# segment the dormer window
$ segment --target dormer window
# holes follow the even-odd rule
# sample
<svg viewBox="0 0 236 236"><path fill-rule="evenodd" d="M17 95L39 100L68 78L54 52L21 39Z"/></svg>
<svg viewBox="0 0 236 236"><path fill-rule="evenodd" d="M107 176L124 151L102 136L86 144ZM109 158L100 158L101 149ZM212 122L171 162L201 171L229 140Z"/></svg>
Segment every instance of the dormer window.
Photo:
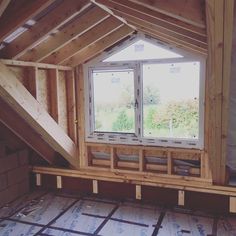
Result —
<svg viewBox="0 0 236 236"><path fill-rule="evenodd" d="M204 118L204 90L205 58L187 53L172 47L168 47L153 39L145 36L134 36L127 41L121 44L85 65L85 70L88 76L85 89L86 93L86 140L90 142L100 142L163 146L193 148L203 148Z"/></svg>

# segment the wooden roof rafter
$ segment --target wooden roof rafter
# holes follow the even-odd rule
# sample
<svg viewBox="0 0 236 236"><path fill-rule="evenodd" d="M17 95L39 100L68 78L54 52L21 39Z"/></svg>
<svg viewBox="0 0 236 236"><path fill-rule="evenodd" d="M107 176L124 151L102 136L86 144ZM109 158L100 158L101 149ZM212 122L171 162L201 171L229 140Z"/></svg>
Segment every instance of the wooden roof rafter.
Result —
<svg viewBox="0 0 236 236"><path fill-rule="evenodd" d="M119 29L124 24L133 31L139 31L153 37L162 42L202 55L206 55L208 50L204 6L206 0L181 0L177 3L173 0L83 0L79 1L73 0L62 1L58 0L43 0L45 5L38 10L33 14L31 11L31 19L35 20L33 25L15 38L1 46L0 54L0 58L12 59L24 61L48 63L66 65L71 61L75 64L74 60L79 55L103 38ZM22 8L22 4L30 0L20 0L18 1L13 1L17 6ZM17 27L27 27L27 23L22 18ZM12 6L11 1L6 12L10 12ZM105 27L100 26L101 21L106 23ZM25 13L24 19L30 19ZM109 20L105 21L109 17L111 21L109 26ZM6 14L4 12L3 21ZM97 26L98 34L96 31Z"/></svg>
<svg viewBox="0 0 236 236"><path fill-rule="evenodd" d="M21 60L41 62L51 54L57 51L59 51L73 40L87 31L108 17L110 15L98 7L94 7L91 9L80 17L79 17L73 21L60 31L53 36L50 37L43 42L36 46L36 47L29 51L19 58Z"/></svg>
<svg viewBox="0 0 236 236"><path fill-rule="evenodd" d="M192 49L193 51L197 51L202 54L206 54L207 52L207 43L203 42L200 42L194 39L188 38L182 35L180 35L174 32L171 32L163 28L158 25L154 25L154 24L149 22L143 21L135 17L127 15L127 14L114 11L117 14L126 18L129 23L135 25L138 30L143 31L141 30L146 31L147 34L150 33L156 37L156 38L160 38L159 37L164 41L166 37L167 42L170 42L170 40L176 45L181 45L181 47L186 49L187 50Z"/></svg>
<svg viewBox="0 0 236 236"><path fill-rule="evenodd" d="M90 45L95 43L102 38L121 27L124 24L112 16L110 16L94 27L73 41L69 44L68 44L63 48L50 56L44 60L43 61L44 63L61 64L68 60L72 57L74 56L82 50Z"/></svg>
<svg viewBox="0 0 236 236"><path fill-rule="evenodd" d="M126 25L123 25L116 30L107 35L96 42L86 47L80 51L75 55L66 61L61 64L63 65L67 65L76 66L85 62L93 58L101 53L108 48L125 38L132 34L135 30Z"/></svg>
<svg viewBox="0 0 236 236"><path fill-rule="evenodd" d="M103 4L110 8L111 10L115 10L121 13L125 13L131 16L136 17L148 22L152 22L152 23L160 26L169 30L186 36L192 38L200 40L198 41L202 41L206 42L207 39L206 30L186 23L182 21L166 15L162 13L152 10L148 8L132 2L124 0L96 0L98 3Z"/></svg>
<svg viewBox="0 0 236 236"><path fill-rule="evenodd" d="M206 28L205 17L205 11L204 6L205 0L177 0L179 1L173 0L127 0L132 2L156 11L172 17L176 19L180 20L184 22L204 29Z"/></svg>
<svg viewBox="0 0 236 236"><path fill-rule="evenodd" d="M57 29L75 17L82 11L86 8L92 4L86 0L79 1L75 0L68 0L64 1L60 4L48 14L37 22L31 30L28 30L14 40L8 45L0 51L0 56L4 58L8 58L17 59L19 58L31 48L32 48L45 38Z"/></svg>
<svg viewBox="0 0 236 236"><path fill-rule="evenodd" d="M162 19L163 14L149 9L140 5L132 3L128 1L108 0L95 0L100 4L102 4L106 6L117 16L124 18L126 22L130 25L134 26L137 30L143 32L163 41L190 51L205 55L207 54L207 42L206 31L205 29L190 25L184 22L180 27L176 22L182 22L179 20L175 19L168 16L168 20L173 19L170 22ZM193 33L193 27L195 28ZM140 10L143 9L143 12ZM190 30L187 29L190 28Z"/></svg>
<svg viewBox="0 0 236 236"><path fill-rule="evenodd" d="M1 17L0 20L0 29L1 27L0 36L0 42L1 42L18 28L20 27L26 22L51 5L55 0L42 0L38 1L22 0L18 0L16 1L12 1L9 5L7 9Z"/></svg>

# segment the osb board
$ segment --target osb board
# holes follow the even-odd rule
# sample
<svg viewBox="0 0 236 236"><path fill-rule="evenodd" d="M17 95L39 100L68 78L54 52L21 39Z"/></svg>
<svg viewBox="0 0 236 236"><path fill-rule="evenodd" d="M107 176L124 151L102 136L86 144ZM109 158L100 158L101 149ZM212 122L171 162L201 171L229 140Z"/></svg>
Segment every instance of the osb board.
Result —
<svg viewBox="0 0 236 236"><path fill-rule="evenodd" d="M8 66L8 67L16 76L19 81L25 86L27 85L27 77L26 79L27 74L25 70L25 68L21 67L12 66Z"/></svg>
<svg viewBox="0 0 236 236"><path fill-rule="evenodd" d="M68 124L67 105L66 88L66 75L64 71L59 71L58 86L58 122L60 127L67 133L68 133Z"/></svg>
<svg viewBox="0 0 236 236"><path fill-rule="evenodd" d="M48 88L48 81L47 70L40 69L38 70L37 87L37 99L40 104L44 107L47 112L50 112L50 100Z"/></svg>

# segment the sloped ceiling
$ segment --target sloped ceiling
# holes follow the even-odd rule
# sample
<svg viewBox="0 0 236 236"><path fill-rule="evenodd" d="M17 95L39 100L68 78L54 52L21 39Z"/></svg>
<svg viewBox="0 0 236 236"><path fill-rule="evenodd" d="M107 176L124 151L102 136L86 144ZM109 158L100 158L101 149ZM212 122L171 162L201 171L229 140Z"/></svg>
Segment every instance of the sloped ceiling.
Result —
<svg viewBox="0 0 236 236"><path fill-rule="evenodd" d="M5 59L12 59L26 61L75 66L89 60L126 37L138 31L149 35L166 43L201 54L207 54L207 48L206 23L205 16L205 0L98 0L42 0L38 1L22 0L0 0L0 58Z"/></svg>

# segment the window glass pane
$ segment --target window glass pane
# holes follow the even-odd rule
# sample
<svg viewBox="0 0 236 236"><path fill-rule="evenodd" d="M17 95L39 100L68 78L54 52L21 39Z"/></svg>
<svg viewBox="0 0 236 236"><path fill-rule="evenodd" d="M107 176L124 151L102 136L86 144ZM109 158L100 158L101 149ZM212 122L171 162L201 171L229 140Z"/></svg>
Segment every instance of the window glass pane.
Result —
<svg viewBox="0 0 236 236"><path fill-rule="evenodd" d="M93 72L94 100L95 126L95 131L102 132L116 132L135 133L135 126L134 93L134 74L133 70L129 69L125 69L123 70L106 70L108 71L101 70L93 71Z"/></svg>
<svg viewBox="0 0 236 236"><path fill-rule="evenodd" d="M181 58L182 56L170 50L165 49L148 42L141 40L138 41L115 54L104 60L104 62L123 61L127 61L134 60L132 61L143 60L158 59L177 58Z"/></svg>
<svg viewBox="0 0 236 236"><path fill-rule="evenodd" d="M145 137L182 138L191 138L196 139L198 138L199 124L199 92L200 70L200 62L189 62L187 63L163 64L147 64L143 65L143 132Z"/></svg>

